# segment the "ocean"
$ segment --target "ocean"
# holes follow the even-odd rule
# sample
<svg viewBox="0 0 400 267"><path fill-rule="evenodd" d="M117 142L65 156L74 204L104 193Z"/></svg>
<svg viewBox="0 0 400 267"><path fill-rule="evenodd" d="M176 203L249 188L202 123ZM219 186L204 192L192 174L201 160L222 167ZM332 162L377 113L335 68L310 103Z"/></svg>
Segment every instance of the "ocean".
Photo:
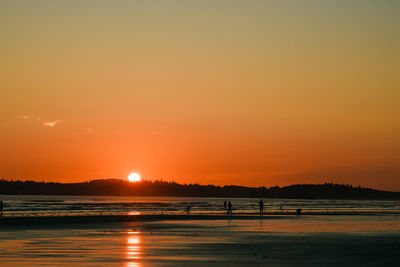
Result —
<svg viewBox="0 0 400 267"><path fill-rule="evenodd" d="M179 197L137 197L115 196L71 196L29 195L2 195L0 198L4 203L4 216L53 216L76 215L123 215L156 214L177 214L184 213L189 205L191 214L220 214L225 213L224 204L224 200L232 202L234 213L243 214L258 212L258 203L260 199L250 198L201 198ZM316 200L302 199L263 199L264 203L264 212L268 214L278 214L293 213L297 209L302 209L304 214L316 214L320 215L339 214L349 215L400 214L400 200L391 201L383 200L342 200L320 199Z"/></svg>

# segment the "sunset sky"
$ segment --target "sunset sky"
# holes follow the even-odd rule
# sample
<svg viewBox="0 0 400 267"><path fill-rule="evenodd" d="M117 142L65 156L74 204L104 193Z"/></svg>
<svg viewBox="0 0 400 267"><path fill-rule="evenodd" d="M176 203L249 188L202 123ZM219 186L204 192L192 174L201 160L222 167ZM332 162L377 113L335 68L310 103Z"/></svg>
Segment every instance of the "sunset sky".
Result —
<svg viewBox="0 0 400 267"><path fill-rule="evenodd" d="M146 179L161 179L189 183L235 184L251 186L333 182L400 191L400 1L345 0L341 1L248 1L160 1L13 1L0 1L0 178L25 180L75 182L103 178L126 178L132 172L138 172Z"/></svg>

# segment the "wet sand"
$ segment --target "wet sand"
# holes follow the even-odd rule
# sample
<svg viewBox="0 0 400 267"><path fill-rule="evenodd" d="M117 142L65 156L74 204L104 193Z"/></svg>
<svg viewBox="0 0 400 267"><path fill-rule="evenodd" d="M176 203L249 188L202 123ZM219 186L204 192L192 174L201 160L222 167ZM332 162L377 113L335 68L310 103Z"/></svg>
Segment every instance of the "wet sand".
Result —
<svg viewBox="0 0 400 267"><path fill-rule="evenodd" d="M19 224L14 224L19 218L3 218L0 222L0 266L190 266L371 266L393 266L399 264L398 253L400 246L400 216L243 216L189 216L172 217L163 215L163 217L136 217L136 220L118 217L108 220L104 217L91 217L91 221L74 220L61 222L62 217L53 218L54 221L47 224L37 221L33 224L23 226L30 221L22 219Z"/></svg>

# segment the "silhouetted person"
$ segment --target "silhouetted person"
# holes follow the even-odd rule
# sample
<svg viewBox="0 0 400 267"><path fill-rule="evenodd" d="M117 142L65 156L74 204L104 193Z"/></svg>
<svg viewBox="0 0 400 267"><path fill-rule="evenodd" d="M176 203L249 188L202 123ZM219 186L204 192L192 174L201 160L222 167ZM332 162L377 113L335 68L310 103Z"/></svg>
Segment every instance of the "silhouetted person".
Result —
<svg viewBox="0 0 400 267"><path fill-rule="evenodd" d="M0 200L0 215L3 215L3 207L4 205L2 200Z"/></svg>
<svg viewBox="0 0 400 267"><path fill-rule="evenodd" d="M227 201L225 199L224 204L224 210L226 210L227 206Z"/></svg>
<svg viewBox="0 0 400 267"><path fill-rule="evenodd" d="M260 213L263 213L263 209L264 205L263 200L261 200L260 199L259 204Z"/></svg>
<svg viewBox="0 0 400 267"><path fill-rule="evenodd" d="M228 214L232 214L232 204L230 200L228 203Z"/></svg>
<svg viewBox="0 0 400 267"><path fill-rule="evenodd" d="M296 215L301 215L302 211L302 209L296 209Z"/></svg>
<svg viewBox="0 0 400 267"><path fill-rule="evenodd" d="M187 213L191 213L190 212L191 207L189 206L187 206L187 211L186 209Z"/></svg>

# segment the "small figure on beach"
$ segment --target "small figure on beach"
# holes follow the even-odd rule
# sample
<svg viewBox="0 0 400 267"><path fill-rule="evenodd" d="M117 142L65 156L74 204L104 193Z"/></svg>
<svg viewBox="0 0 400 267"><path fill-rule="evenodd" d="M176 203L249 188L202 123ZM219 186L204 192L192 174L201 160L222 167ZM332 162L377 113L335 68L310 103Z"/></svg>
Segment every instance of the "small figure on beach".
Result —
<svg viewBox="0 0 400 267"><path fill-rule="evenodd" d="M262 198L259 202L259 205L260 213L263 213L263 209L264 205Z"/></svg>
<svg viewBox="0 0 400 267"><path fill-rule="evenodd" d="M224 204L224 210L226 210L227 206L227 201L225 199Z"/></svg>
<svg viewBox="0 0 400 267"><path fill-rule="evenodd" d="M191 207L189 206L187 206L186 212L189 213L190 213L190 211Z"/></svg>
<svg viewBox="0 0 400 267"><path fill-rule="evenodd" d="M230 200L228 203L228 212L226 213L231 214L232 214L232 204Z"/></svg>
<svg viewBox="0 0 400 267"><path fill-rule="evenodd" d="M299 215L297 216L301 215L302 211L302 209L296 209L296 215Z"/></svg>
<svg viewBox="0 0 400 267"><path fill-rule="evenodd" d="M2 200L0 200L0 216L3 215L3 207L4 205Z"/></svg>
<svg viewBox="0 0 400 267"><path fill-rule="evenodd" d="M283 208L283 203L281 203L280 205L280 209L282 212Z"/></svg>

